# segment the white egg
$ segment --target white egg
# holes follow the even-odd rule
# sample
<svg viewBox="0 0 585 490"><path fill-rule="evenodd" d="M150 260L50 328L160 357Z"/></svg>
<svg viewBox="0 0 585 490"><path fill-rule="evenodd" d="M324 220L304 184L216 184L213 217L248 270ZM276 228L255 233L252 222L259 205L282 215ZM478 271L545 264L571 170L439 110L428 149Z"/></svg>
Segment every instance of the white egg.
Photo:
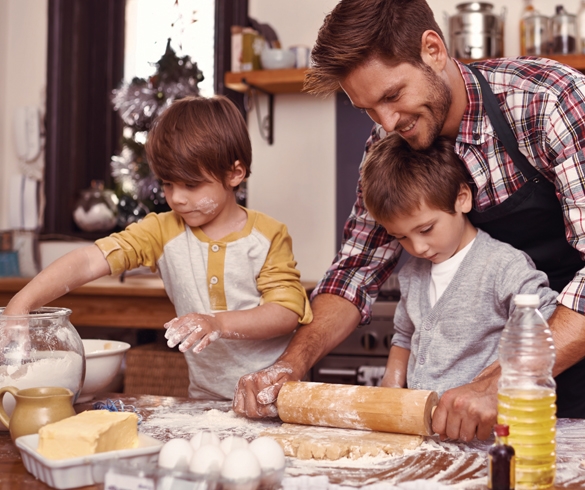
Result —
<svg viewBox="0 0 585 490"><path fill-rule="evenodd" d="M249 444L247 440L242 437L230 435L221 441L220 446L223 451L227 456L232 450L236 449L247 448Z"/></svg>
<svg viewBox="0 0 585 490"><path fill-rule="evenodd" d="M260 464L262 471L266 472L269 471L282 469L285 465L285 455L283 450L279 443L275 439L268 437L258 437L249 444L249 448L256 456Z"/></svg>
<svg viewBox="0 0 585 490"><path fill-rule="evenodd" d="M203 444L193 454L189 466L189 470L194 473L202 475L208 475L214 473L220 474L225 457L223 450L219 446L211 444Z"/></svg>
<svg viewBox="0 0 585 490"><path fill-rule="evenodd" d="M219 446L220 444L220 440L218 436L214 432L208 431L201 431L193 435L189 442L194 450L197 450L200 446L209 444Z"/></svg>
<svg viewBox="0 0 585 490"><path fill-rule="evenodd" d="M189 466L193 454L193 450L190 444L186 439L176 438L177 439L172 439L165 443L161 449L158 458L158 465L163 468L169 469L186 470Z"/></svg>
<svg viewBox="0 0 585 490"><path fill-rule="evenodd" d="M234 483L243 482L255 482L258 486L261 474L261 469L259 461L253 452L246 448L239 448L231 451L225 458L222 468L221 475L226 481Z"/></svg>

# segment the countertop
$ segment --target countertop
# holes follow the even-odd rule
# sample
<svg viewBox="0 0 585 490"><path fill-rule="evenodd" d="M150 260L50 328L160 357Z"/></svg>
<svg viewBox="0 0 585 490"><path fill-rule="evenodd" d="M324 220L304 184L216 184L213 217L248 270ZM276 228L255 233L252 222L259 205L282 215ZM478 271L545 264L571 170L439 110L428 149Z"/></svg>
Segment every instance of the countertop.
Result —
<svg viewBox="0 0 585 490"><path fill-rule="evenodd" d="M426 480L432 489L441 485L451 488L470 490L487 488L486 452L492 441L483 442L475 441L470 444L443 442L433 437L426 439L418 449L406 451L403 456L364 457L357 460L343 459L336 461L305 461L288 458L285 478L322 475L327 476L330 484L343 484L357 487L380 482L396 485L417 480ZM120 398L126 405L134 405L144 419L140 431L163 441L178 437L188 438L197 430L213 430L222 438L232 434L254 439L264 430L281 425L279 420L255 421L236 416L228 402L205 402L181 398L143 395L137 396L110 394L111 398ZM585 458L585 420L561 419L557 425L557 476L554 489L585 489L585 468L580 465ZM19 453L6 432L0 432L0 489L18 487L33 490L44 490L49 488L26 472L22 464ZM75 405L78 411L90 408L91 404ZM84 487L91 490L98 487Z"/></svg>

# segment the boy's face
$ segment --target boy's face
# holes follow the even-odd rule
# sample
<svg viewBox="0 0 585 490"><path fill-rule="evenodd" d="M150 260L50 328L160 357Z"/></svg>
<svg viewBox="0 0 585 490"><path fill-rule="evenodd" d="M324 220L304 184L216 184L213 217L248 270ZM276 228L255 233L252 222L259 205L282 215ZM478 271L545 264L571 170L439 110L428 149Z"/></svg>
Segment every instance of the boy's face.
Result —
<svg viewBox="0 0 585 490"><path fill-rule="evenodd" d="M465 215L471 208L471 192L462 188L455 205L455 213L451 214L439 209L430 207L423 201L420 208L407 215L392 218L381 223L390 235L394 236L408 253L416 257L427 259L436 264L444 262L466 246L476 235L476 230Z"/></svg>
<svg viewBox="0 0 585 490"><path fill-rule="evenodd" d="M236 205L235 195L233 190L243 179L246 173L240 163L236 162L234 169L228 179L227 186L208 175L208 182L204 182L194 185L177 182L163 181L162 185L165 193L165 198L171 209L182 217L187 225L191 227L201 227L216 222L230 219L229 215Z"/></svg>

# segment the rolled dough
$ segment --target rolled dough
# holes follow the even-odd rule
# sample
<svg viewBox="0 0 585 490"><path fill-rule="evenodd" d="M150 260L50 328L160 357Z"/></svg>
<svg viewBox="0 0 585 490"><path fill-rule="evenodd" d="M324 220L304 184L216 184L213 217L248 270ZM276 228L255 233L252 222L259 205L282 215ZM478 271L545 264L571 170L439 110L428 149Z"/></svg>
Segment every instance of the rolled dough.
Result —
<svg viewBox="0 0 585 490"><path fill-rule="evenodd" d="M336 460L345 457L356 459L365 456L402 455L405 449L416 449L423 441L425 437L418 435L410 435L368 431L309 426L304 425L283 423L280 427L264 431L261 435L274 438L282 446L286 456L295 457L299 459Z"/></svg>

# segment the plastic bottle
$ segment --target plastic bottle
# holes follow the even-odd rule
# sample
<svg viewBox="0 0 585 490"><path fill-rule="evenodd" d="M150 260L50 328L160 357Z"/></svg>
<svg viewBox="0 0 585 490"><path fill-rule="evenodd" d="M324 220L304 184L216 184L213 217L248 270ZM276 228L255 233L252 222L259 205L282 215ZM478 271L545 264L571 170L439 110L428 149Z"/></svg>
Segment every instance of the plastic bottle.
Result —
<svg viewBox="0 0 585 490"><path fill-rule="evenodd" d="M509 425L509 442L515 449L516 489L537 489L550 488L554 483L556 464L556 384L552 376L555 353L551 332L546 321L538 309L539 299L537 294L515 295L514 301L516 308L506 324L499 343L499 359L502 371L498 387L498 424Z"/></svg>
<svg viewBox="0 0 585 490"><path fill-rule="evenodd" d="M527 53L527 44L526 40L527 34L526 30L525 19L534 13L535 11L532 0L524 0L524 4L521 16L520 25L520 52L521 56L525 56Z"/></svg>
<svg viewBox="0 0 585 490"><path fill-rule="evenodd" d="M498 424L494 426L495 438L495 443L488 451L488 489L493 490L515 490L515 452L513 447L508 444L509 426Z"/></svg>

